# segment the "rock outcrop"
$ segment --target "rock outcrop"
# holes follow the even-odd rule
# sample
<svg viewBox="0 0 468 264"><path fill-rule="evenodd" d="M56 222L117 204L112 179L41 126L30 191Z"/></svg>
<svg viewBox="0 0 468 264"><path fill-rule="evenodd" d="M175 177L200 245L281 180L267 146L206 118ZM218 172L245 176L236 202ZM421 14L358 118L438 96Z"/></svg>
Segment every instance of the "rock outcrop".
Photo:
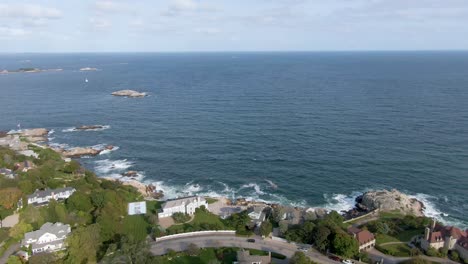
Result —
<svg viewBox="0 0 468 264"><path fill-rule="evenodd" d="M82 126L77 127L74 129L79 130L96 130L105 129L106 127L107 126L99 125L84 125Z"/></svg>
<svg viewBox="0 0 468 264"><path fill-rule="evenodd" d="M76 148L72 148L65 150L61 151L61 154L66 157L72 157L89 156L93 156L98 155L101 151L102 150L98 150L88 147L74 147ZM60 152L59 150L56 151Z"/></svg>
<svg viewBox="0 0 468 264"><path fill-rule="evenodd" d="M121 91L116 91L110 94L116 96L133 97L144 97L148 95L144 92L140 92L132 90L119 90Z"/></svg>
<svg viewBox="0 0 468 264"><path fill-rule="evenodd" d="M32 129L25 129L16 131L12 131L8 133L12 135L17 135L22 138L23 138L27 141L32 142L36 142L47 141L47 136L49 132L47 129L43 128L36 128Z"/></svg>
<svg viewBox="0 0 468 264"><path fill-rule="evenodd" d="M363 211L370 211L378 209L382 212L398 211L404 214L412 214L418 216L424 216L423 211L424 207L423 203L414 198L412 198L407 195L402 193L394 189L390 191L386 190L374 191L367 192L357 198L356 199L356 207Z"/></svg>
<svg viewBox="0 0 468 264"><path fill-rule="evenodd" d="M90 67L83 67L85 68L81 68L80 71L96 71L99 69Z"/></svg>

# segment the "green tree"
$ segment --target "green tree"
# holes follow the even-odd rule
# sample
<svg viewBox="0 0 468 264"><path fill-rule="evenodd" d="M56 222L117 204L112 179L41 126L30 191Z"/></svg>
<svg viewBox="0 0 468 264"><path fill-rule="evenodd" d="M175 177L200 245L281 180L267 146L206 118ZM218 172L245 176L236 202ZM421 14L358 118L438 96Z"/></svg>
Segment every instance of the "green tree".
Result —
<svg viewBox="0 0 468 264"><path fill-rule="evenodd" d="M25 221L27 223L31 223L29 224L33 225L34 229L39 229L45 222L45 220L40 211L39 208L35 207L31 205L27 205L24 210L20 215L20 219Z"/></svg>
<svg viewBox="0 0 468 264"><path fill-rule="evenodd" d="M189 256L195 256L199 255L200 251L200 249L196 244L192 243L190 244L189 244L186 251Z"/></svg>
<svg viewBox="0 0 468 264"><path fill-rule="evenodd" d="M98 224L94 224L84 227L80 227L73 231L67 239L68 247L68 254L66 258L66 263L95 263L97 258L97 252L101 244L100 233L100 229Z"/></svg>
<svg viewBox="0 0 468 264"><path fill-rule="evenodd" d="M343 233L336 233L334 237L332 245L335 253L342 256L347 258L351 258L357 255L358 253L358 249L359 249L357 240L347 234Z"/></svg>
<svg viewBox="0 0 468 264"><path fill-rule="evenodd" d="M93 208L93 206L90 199L88 195L87 195L82 192L75 192L66 200L67 208L71 211L75 210L77 211L90 212Z"/></svg>
<svg viewBox="0 0 468 264"><path fill-rule="evenodd" d="M329 237L331 233L330 229L325 226L321 225L321 226L316 227L312 236L315 245L318 250L323 252L327 249L329 244L328 237Z"/></svg>
<svg viewBox="0 0 468 264"><path fill-rule="evenodd" d="M313 263L303 252L297 251L292 257L289 262L291 264L311 264Z"/></svg>
<svg viewBox="0 0 468 264"><path fill-rule="evenodd" d="M272 225L270 221L265 221L261 224L260 229L260 233L263 234L261 235L266 237L269 236L272 231Z"/></svg>
<svg viewBox="0 0 468 264"><path fill-rule="evenodd" d="M32 225L24 222L25 221L20 221L19 223L12 227L9 231L9 236L17 240L19 240L23 238L24 234L33 230L33 229Z"/></svg>
<svg viewBox="0 0 468 264"><path fill-rule="evenodd" d="M17 256L11 255L13 256L9 256L7 260L7 264L22 264L22 262Z"/></svg>
<svg viewBox="0 0 468 264"><path fill-rule="evenodd" d="M278 223L283 219L285 212L285 211L284 207L280 206L276 206L278 207L274 208L272 215L273 220L277 223Z"/></svg>

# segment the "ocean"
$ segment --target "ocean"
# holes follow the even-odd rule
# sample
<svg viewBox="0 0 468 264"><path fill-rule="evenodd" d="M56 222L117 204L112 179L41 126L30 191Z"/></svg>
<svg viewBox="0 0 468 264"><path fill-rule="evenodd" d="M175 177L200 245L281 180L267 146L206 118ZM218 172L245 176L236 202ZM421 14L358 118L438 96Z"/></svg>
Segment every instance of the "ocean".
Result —
<svg viewBox="0 0 468 264"><path fill-rule="evenodd" d="M239 197L300 206L325 207L338 210L352 208L356 196L369 189L395 188L422 200L426 206L426 214L450 224L468 228L468 52L329 52L253 53L162 53L0 54L0 70L33 67L44 69L59 68L64 70L35 73L0 74L0 130L15 129L19 122L23 128L44 127L50 129L50 144L69 146L92 146L103 144L118 146L117 150L79 159L83 164L101 176L117 177L126 170L137 170L141 181L154 183L170 197L192 194L219 195L235 198ZM127 98L110 96L111 91L131 89L150 93L146 98ZM99 131L71 131L71 127L96 124L109 126ZM95 67L97 71L78 71L84 67Z"/></svg>

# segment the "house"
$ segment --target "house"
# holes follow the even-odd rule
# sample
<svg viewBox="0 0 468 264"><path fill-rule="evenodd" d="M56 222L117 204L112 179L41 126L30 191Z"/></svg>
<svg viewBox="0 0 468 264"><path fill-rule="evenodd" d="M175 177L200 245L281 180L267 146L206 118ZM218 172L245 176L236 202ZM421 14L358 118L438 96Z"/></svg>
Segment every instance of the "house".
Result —
<svg viewBox="0 0 468 264"><path fill-rule="evenodd" d="M348 233L352 235L358 242L359 247L359 251L364 251L374 247L376 243L375 237L372 233L367 230L362 230L356 227L352 227L354 226L348 228Z"/></svg>
<svg viewBox="0 0 468 264"><path fill-rule="evenodd" d="M422 249L427 250L430 248L433 248L437 250L442 249L451 250L456 249L462 258L468 259L468 230L464 231L456 227L450 226L445 226L438 224L433 220L430 227L426 227L424 237L420 240Z"/></svg>
<svg viewBox="0 0 468 264"><path fill-rule="evenodd" d="M71 196L71 195L77 190L71 187L67 187L65 188L53 189L37 190L32 194L27 196L27 204L30 204L36 206L46 205L52 199L59 201L64 200Z"/></svg>
<svg viewBox="0 0 468 264"><path fill-rule="evenodd" d="M178 212L187 214L192 215L195 213L195 209L204 206L208 210L208 203L204 197L196 196L191 196L189 197L180 198L176 199L168 200L162 205L162 208L158 215L159 218L168 217L172 216L173 214Z"/></svg>
<svg viewBox="0 0 468 264"><path fill-rule="evenodd" d="M47 252L52 252L61 250L65 248L65 240L71 231L70 226L66 224L58 223L53 224L49 222L43 225L39 230L31 232L26 233L22 242L22 246L31 246L32 252L33 255L38 253Z"/></svg>
<svg viewBox="0 0 468 264"><path fill-rule="evenodd" d="M28 160L25 160L25 161L18 163L15 164L15 171L27 172L28 171L31 169L35 168L35 167L34 163Z"/></svg>
<svg viewBox="0 0 468 264"><path fill-rule="evenodd" d="M250 252L245 250L241 250L237 252L237 261L233 262L233 264L270 264L271 262L271 252L269 252L267 256L250 255Z"/></svg>
<svg viewBox="0 0 468 264"><path fill-rule="evenodd" d="M263 205L255 205L253 206L248 208L247 211L248 216L252 219L251 224L253 227L257 227L261 226L262 222L265 221L266 217L266 210L267 206Z"/></svg>
<svg viewBox="0 0 468 264"><path fill-rule="evenodd" d="M4 176L9 179L13 179L17 176L16 175L12 170L5 168L0 168L0 174L4 175Z"/></svg>
<svg viewBox="0 0 468 264"><path fill-rule="evenodd" d="M142 201L144 202L137 202L129 203L128 206L128 215L135 215L146 214L147 209L146 208L146 201Z"/></svg>

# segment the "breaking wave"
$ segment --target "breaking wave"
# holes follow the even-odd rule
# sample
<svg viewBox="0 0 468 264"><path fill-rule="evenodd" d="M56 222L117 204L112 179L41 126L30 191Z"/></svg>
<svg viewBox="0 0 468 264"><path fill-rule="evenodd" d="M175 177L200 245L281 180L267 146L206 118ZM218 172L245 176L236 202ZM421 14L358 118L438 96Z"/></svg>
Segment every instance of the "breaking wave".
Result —
<svg viewBox="0 0 468 264"><path fill-rule="evenodd" d="M86 131L100 131L105 130L110 128L110 126L109 125L105 125L99 128L89 129L78 129L77 127L73 127L67 128L62 130L62 132L69 132Z"/></svg>
<svg viewBox="0 0 468 264"><path fill-rule="evenodd" d="M106 159L102 160L98 160L94 162L96 163L95 169L98 174L107 176L108 174L117 173L121 173L123 172L134 165L134 163L125 159L119 160L115 160Z"/></svg>

